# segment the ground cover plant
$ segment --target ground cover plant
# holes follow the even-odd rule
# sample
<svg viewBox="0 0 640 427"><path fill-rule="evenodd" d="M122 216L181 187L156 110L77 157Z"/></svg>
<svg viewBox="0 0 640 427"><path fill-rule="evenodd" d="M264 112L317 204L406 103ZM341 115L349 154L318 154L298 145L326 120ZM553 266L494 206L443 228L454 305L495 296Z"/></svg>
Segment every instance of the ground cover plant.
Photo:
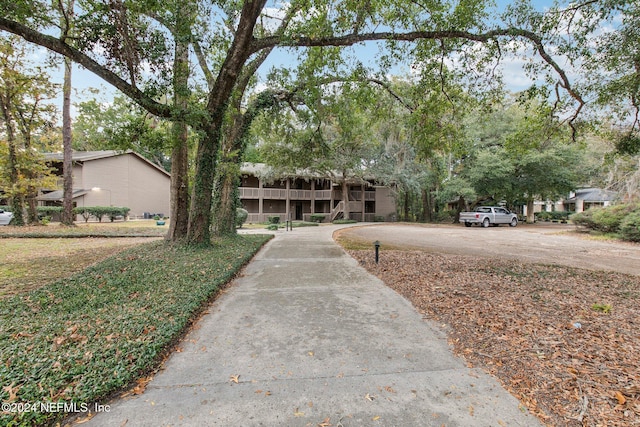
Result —
<svg viewBox="0 0 640 427"><path fill-rule="evenodd" d="M0 401L7 403L73 402L79 407L97 402L122 389L156 368L162 356L181 334L191 321L224 284L228 282L271 236L251 235L217 239L212 247L173 246L161 241L147 243L128 249L68 278L54 282L32 291L0 300L0 354L4 355L0 368ZM58 421L65 413L36 411L0 413L0 425L45 425Z"/></svg>
<svg viewBox="0 0 640 427"><path fill-rule="evenodd" d="M498 378L506 388L547 426L640 426L640 337L639 331L640 277L608 272L590 271L565 267L530 264L515 261L414 251L386 250L377 266L372 260L370 246L347 240L350 254L370 271L406 298L428 318L443 326L446 330L455 353L465 359L469 365L483 368Z"/></svg>

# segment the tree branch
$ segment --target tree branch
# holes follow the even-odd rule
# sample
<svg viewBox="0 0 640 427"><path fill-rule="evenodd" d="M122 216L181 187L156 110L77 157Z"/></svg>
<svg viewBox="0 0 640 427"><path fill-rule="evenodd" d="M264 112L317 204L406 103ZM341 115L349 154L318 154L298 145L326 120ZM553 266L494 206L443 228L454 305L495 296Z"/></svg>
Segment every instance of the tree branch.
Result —
<svg viewBox="0 0 640 427"><path fill-rule="evenodd" d="M157 102L132 85L121 78L116 74L94 60L82 52L70 46L57 38L40 33L25 26L19 23L0 17L0 29L17 35L23 38L27 41L46 48L68 58L92 72L116 88L129 97L149 112L160 117L171 118L173 109L168 106Z"/></svg>
<svg viewBox="0 0 640 427"><path fill-rule="evenodd" d="M273 46L304 47L337 46L350 46L367 41L405 41L410 42L418 40L436 40L457 39L483 43L503 37L525 39L532 43L539 55L559 76L561 87L579 104L575 113L568 122L575 134L574 122L585 104L580 94L573 89L565 72L553 58L546 51L541 37L534 32L517 28L503 28L475 34L467 31L450 30L440 31L415 31L403 33L387 32L378 32L362 34L354 33L341 36L316 38L310 37L284 38L277 35L253 40L252 47L254 52Z"/></svg>
<svg viewBox="0 0 640 427"><path fill-rule="evenodd" d="M415 107L407 103L396 93L393 90L388 83L378 79L372 78L368 78L369 81L378 85L385 89L388 93L410 112L415 112Z"/></svg>

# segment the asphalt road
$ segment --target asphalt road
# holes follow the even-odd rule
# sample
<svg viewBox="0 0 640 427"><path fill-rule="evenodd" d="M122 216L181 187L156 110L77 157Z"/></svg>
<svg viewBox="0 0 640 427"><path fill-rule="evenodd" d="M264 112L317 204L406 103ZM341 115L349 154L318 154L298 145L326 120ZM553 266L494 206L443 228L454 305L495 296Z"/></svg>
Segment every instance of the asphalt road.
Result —
<svg viewBox="0 0 640 427"><path fill-rule="evenodd" d="M381 244L380 252L382 257L385 247L406 246L434 252L520 260L526 262L563 265L587 269L613 271L640 276L640 244L624 242L596 240L576 231L575 226L558 224L519 224L516 228L505 226L484 228L480 227L467 228L462 225L382 224L355 227L340 231L346 235L372 242L378 240Z"/></svg>

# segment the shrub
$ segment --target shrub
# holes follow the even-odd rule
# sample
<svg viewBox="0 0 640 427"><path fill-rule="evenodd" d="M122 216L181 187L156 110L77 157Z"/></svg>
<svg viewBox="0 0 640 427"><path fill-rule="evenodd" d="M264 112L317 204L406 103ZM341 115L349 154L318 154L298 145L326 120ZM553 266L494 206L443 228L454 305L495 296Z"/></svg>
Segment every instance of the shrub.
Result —
<svg viewBox="0 0 640 427"><path fill-rule="evenodd" d="M571 215L570 220L577 225L585 227L591 229L595 229L595 223L593 217L594 212L602 208L591 208L591 209Z"/></svg>
<svg viewBox="0 0 640 427"><path fill-rule="evenodd" d="M268 222L271 224L278 224L280 221L280 217L278 216L269 216L268 218Z"/></svg>
<svg viewBox="0 0 640 427"><path fill-rule="evenodd" d="M635 205L631 204L621 204L609 207L598 209L593 213L593 220L597 230L607 233L613 233L619 231L621 223L626 216L634 210Z"/></svg>
<svg viewBox="0 0 640 427"><path fill-rule="evenodd" d="M624 218L620 226L620 234L622 239L627 241L640 242L640 212L632 212Z"/></svg>
<svg viewBox="0 0 640 427"><path fill-rule="evenodd" d="M57 213L61 213L63 209L61 206L38 206L37 209L38 214L42 216L52 216Z"/></svg>
<svg viewBox="0 0 640 427"><path fill-rule="evenodd" d="M553 211L551 212L545 211L535 213L536 221L567 221L572 212L566 211Z"/></svg>
<svg viewBox="0 0 640 427"><path fill-rule="evenodd" d="M385 218L383 215L375 215L374 218L374 222L385 222L386 219Z"/></svg>
<svg viewBox="0 0 640 427"><path fill-rule="evenodd" d="M326 215L324 214L312 214L310 217L311 221L314 222L319 223L323 221L325 219Z"/></svg>
<svg viewBox="0 0 640 427"><path fill-rule="evenodd" d="M246 221L248 217L248 211L242 208L237 208L236 211L236 227L241 228L242 226Z"/></svg>
<svg viewBox="0 0 640 427"><path fill-rule="evenodd" d="M274 231L278 230L278 224L269 224L266 228L269 230Z"/></svg>
<svg viewBox="0 0 640 427"><path fill-rule="evenodd" d="M99 206L90 206L88 207L78 207L74 208L74 213L80 215L84 218L85 222L88 222L89 218L93 216L97 218L99 222L102 222L102 218L105 216L109 217L112 222L119 216L126 218L131 208L125 207L121 207L111 206L107 207Z"/></svg>
<svg viewBox="0 0 640 427"><path fill-rule="evenodd" d="M443 222L448 223L453 222L454 219L456 215L456 211L452 210L445 210L437 212L434 215L434 220L441 223Z"/></svg>
<svg viewBox="0 0 640 427"><path fill-rule="evenodd" d="M543 211L541 212L537 212L534 214L536 221L547 221L551 220L551 212Z"/></svg>

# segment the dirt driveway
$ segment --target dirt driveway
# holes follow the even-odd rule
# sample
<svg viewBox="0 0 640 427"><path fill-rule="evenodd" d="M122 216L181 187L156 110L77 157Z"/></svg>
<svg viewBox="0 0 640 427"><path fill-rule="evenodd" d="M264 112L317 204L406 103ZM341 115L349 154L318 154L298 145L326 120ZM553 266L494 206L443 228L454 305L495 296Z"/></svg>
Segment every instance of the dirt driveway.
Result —
<svg viewBox="0 0 640 427"><path fill-rule="evenodd" d="M575 231L575 227L571 225L549 224L520 224L514 228L505 226L485 228L477 227L468 228L461 225L381 224L382 225L359 226L342 230L343 236L371 242L381 241L381 257L386 246L406 246L434 252L513 259L534 263L563 265L587 269L615 271L628 274L640 275L640 244L621 242L595 240Z"/></svg>

